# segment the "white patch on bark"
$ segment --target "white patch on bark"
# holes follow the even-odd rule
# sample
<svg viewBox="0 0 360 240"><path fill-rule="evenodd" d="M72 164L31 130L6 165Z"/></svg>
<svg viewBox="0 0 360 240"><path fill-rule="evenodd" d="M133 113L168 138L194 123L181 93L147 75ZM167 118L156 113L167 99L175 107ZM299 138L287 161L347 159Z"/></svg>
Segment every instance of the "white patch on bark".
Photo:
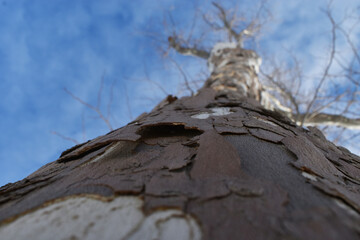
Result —
<svg viewBox="0 0 360 240"><path fill-rule="evenodd" d="M355 217L360 218L360 215L354 210L345 203L342 201L338 199L334 199L334 201L336 204L338 206L347 212L351 215Z"/></svg>
<svg viewBox="0 0 360 240"><path fill-rule="evenodd" d="M230 59L225 59L216 67L219 69L223 67L228 64L229 60Z"/></svg>
<svg viewBox="0 0 360 240"><path fill-rule="evenodd" d="M310 174L306 172L303 172L301 173L304 178L305 176L305 178L313 181L317 181L317 177L314 175Z"/></svg>
<svg viewBox="0 0 360 240"><path fill-rule="evenodd" d="M259 117L253 117L256 119L264 123L277 127L280 127L278 125L273 122L270 121Z"/></svg>
<svg viewBox="0 0 360 240"><path fill-rule="evenodd" d="M207 119L210 115L211 114L204 112L206 113L201 113L190 116L193 118L200 119Z"/></svg>
<svg viewBox="0 0 360 240"><path fill-rule="evenodd" d="M214 47L212 48L208 61L208 67L211 74L213 72L215 68L214 63L211 62L212 56L219 56L222 54L222 50L228 48L233 48L233 49L237 47L236 43L232 42L218 42L220 43L216 43ZM227 61L224 61L226 62L219 65L226 65Z"/></svg>
<svg viewBox="0 0 360 240"><path fill-rule="evenodd" d="M227 115L232 113L230 108L228 107L221 107L219 108L215 108L209 109L213 112L212 113L204 112L190 116L193 118L200 119L206 119L211 116L220 116Z"/></svg>
<svg viewBox="0 0 360 240"><path fill-rule="evenodd" d="M162 239L166 240L169 239L180 240L197 239L201 239L201 234L200 230L195 221L187 216L183 215L180 211L176 210L169 210L167 211L157 212L144 219L140 227L135 231L126 239L130 240L147 239Z"/></svg>
<svg viewBox="0 0 360 240"><path fill-rule="evenodd" d="M248 61L247 65L251 67L253 67L254 70L257 75L258 75L261 63L262 63L262 61L261 57L257 56L252 57L254 58L249 58L247 59Z"/></svg>
<svg viewBox="0 0 360 240"><path fill-rule="evenodd" d="M216 43L213 48L211 52L211 56L212 55L218 56L221 55L223 49L230 48L231 48L235 49L237 46L238 45L234 42L218 42L220 43Z"/></svg>
<svg viewBox="0 0 360 240"><path fill-rule="evenodd" d="M275 97L268 92L266 91L262 91L261 94L261 105L265 107L266 109L273 110L277 109L283 112L290 113L292 112L291 108L289 108L285 106Z"/></svg>
<svg viewBox="0 0 360 240"><path fill-rule="evenodd" d="M241 82L238 82L237 84L240 88L241 86L241 90L242 89L244 93L248 92L248 88L247 85Z"/></svg>
<svg viewBox="0 0 360 240"><path fill-rule="evenodd" d="M207 65L208 65L209 72L212 73L214 70L214 64L209 61L208 61Z"/></svg>
<svg viewBox="0 0 360 240"><path fill-rule="evenodd" d="M210 109L214 112L210 115L215 116L219 116L231 114L233 112L231 112L229 107L222 107L220 108L214 108Z"/></svg>
<svg viewBox="0 0 360 240"><path fill-rule="evenodd" d="M26 214L9 223L0 225L0 235L2 240L53 239L84 239L88 240L109 239L174 239L179 240L194 239L201 239L201 230L198 224L191 216L186 214L179 210L160 210L155 212L148 216L145 216L142 210L143 201L140 197L126 196L118 197L110 201L105 199L96 198L88 196L73 196L44 206Z"/></svg>

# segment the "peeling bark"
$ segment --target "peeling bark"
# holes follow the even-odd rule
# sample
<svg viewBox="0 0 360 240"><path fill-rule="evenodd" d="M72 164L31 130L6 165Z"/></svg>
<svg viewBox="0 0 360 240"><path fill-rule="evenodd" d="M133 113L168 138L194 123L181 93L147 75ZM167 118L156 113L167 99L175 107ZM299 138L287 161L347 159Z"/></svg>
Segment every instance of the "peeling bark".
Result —
<svg viewBox="0 0 360 240"><path fill-rule="evenodd" d="M115 236L122 239L330 239L356 239L360 237L360 158L326 140L324 136L315 128L304 129L296 125L288 118L280 113L266 109L262 104L262 88L257 79L258 58L254 52L242 49L234 51L225 48L209 56L214 68L212 75L196 95L179 99L169 96L148 114L144 114L126 126L65 151L58 160L44 166L23 180L0 187L0 237L6 239L49 238L54 231L59 238L76 239L111 239ZM230 53L232 61L227 62Z"/></svg>
<svg viewBox="0 0 360 240"><path fill-rule="evenodd" d="M121 209L122 204L116 202L119 197L131 196L142 201L141 206L136 213L148 219L153 219L154 214L169 213L171 217L157 226L152 220L142 220L144 225L123 239L138 239L149 226L158 234L176 234L178 228L186 230L185 239L357 239L360 233L360 197L359 186L360 158L327 141L314 129L306 130L288 123L287 119L258 106L254 106L248 97L238 101L222 97L217 99L215 90L204 88L196 96L179 99L147 114L126 126L64 152L58 160L46 165L22 181L4 186L0 190L0 235L20 239L25 233L40 237L42 233L33 221L44 221L45 213L50 206L53 210L64 199L82 198L90 195L106 200L103 204ZM111 214L105 214L90 227L86 225L92 206L78 214L79 227L74 230L70 227L74 223L69 212L53 212L55 219L63 219L61 227L68 227L67 233L77 236L79 228L88 229L85 239L94 239L93 229L101 229L105 222L112 221ZM228 107L230 114L209 116L205 119L192 117L197 113L210 111L214 108ZM59 225L48 224L49 231L59 231ZM9 233L10 229L18 229L19 224L25 226L22 231ZM62 202L66 207L70 207L67 202Z"/></svg>

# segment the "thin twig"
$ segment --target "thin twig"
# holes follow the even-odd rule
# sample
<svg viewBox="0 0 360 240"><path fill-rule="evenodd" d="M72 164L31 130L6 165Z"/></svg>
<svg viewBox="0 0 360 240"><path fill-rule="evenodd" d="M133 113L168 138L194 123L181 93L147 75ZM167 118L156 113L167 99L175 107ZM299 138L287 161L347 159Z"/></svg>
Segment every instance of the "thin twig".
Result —
<svg viewBox="0 0 360 240"><path fill-rule="evenodd" d="M126 85L124 83L123 88L124 86L124 91L126 103L127 108L130 119L131 120L133 120L132 110L131 110L129 98Z"/></svg>
<svg viewBox="0 0 360 240"><path fill-rule="evenodd" d="M109 121L102 113L99 108L95 107L92 105L84 101L78 97L76 96L66 88L64 88L64 91L73 98L85 106L97 113L97 114L105 123L111 132L113 129L110 122Z"/></svg>
<svg viewBox="0 0 360 240"><path fill-rule="evenodd" d="M54 131L49 132L54 135L58 136L63 139L69 141L76 143L74 144L79 144L79 143L76 139L68 137L67 137L63 135L58 132Z"/></svg>
<svg viewBox="0 0 360 240"><path fill-rule="evenodd" d="M177 62L171 58L170 59L170 60L177 68L183 77L186 88L191 94L192 97L194 94L194 92L190 86L189 83L187 76L183 70Z"/></svg>
<svg viewBox="0 0 360 240"><path fill-rule="evenodd" d="M107 118L108 120L111 116L111 108L113 101L114 90L116 82L116 79L114 79L111 84L110 89L110 93L109 100L107 106Z"/></svg>
<svg viewBox="0 0 360 240"><path fill-rule="evenodd" d="M320 90L320 89L324 83L328 78L329 72L333 62L335 54L336 48L336 23L330 11L329 6L326 12L326 13L332 25L332 32L331 49L330 56L321 79L320 79L319 83L315 89L314 95L307 107L301 123L302 126L304 122L309 115L311 109L318 97Z"/></svg>
<svg viewBox="0 0 360 240"><path fill-rule="evenodd" d="M105 72L105 70L101 78L100 85L100 86L98 90L97 103L96 108L100 108L101 104L102 92L104 84Z"/></svg>

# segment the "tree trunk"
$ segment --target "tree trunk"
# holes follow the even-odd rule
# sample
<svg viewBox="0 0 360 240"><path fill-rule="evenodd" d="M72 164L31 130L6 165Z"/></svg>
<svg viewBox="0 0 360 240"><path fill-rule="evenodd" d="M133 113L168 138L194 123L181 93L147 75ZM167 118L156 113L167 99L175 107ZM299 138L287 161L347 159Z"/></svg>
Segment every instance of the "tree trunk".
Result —
<svg viewBox="0 0 360 240"><path fill-rule="evenodd" d="M208 62L213 68L212 75L195 96L179 98L169 96L150 113L142 115L124 127L65 151L58 160L48 164L21 181L3 186L0 190L0 239L6 239L152 239L356 239L360 238L360 158L326 140L320 131L315 128L304 129L297 126L280 113L265 108L263 91L257 77L259 59L254 52L229 45L219 46L213 50Z"/></svg>

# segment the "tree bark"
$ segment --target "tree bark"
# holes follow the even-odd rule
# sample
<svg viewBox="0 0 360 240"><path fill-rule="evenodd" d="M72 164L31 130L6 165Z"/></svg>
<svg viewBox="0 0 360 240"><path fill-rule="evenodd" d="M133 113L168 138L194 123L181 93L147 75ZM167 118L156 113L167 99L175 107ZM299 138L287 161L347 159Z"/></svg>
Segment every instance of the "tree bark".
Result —
<svg viewBox="0 0 360 240"><path fill-rule="evenodd" d="M124 127L65 151L58 160L44 166L23 180L0 188L0 239L47 239L54 236L60 239L311 239L358 239L360 235L360 158L326 140L320 131L315 128L303 129L281 114L264 108L262 104L262 89L257 79L258 58L254 52L235 47L233 52L228 46L210 54L210 63L215 65L211 76L195 96L178 99L169 95L150 113L142 115Z"/></svg>

